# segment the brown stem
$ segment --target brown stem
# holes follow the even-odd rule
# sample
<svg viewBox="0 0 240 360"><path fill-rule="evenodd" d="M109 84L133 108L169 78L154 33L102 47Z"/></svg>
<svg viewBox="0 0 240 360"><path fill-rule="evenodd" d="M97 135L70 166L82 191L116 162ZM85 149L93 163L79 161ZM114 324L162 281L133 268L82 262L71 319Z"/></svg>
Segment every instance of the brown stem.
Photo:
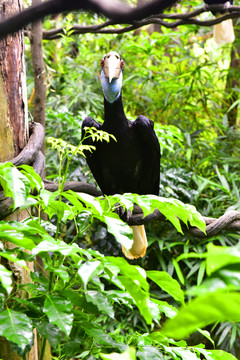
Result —
<svg viewBox="0 0 240 360"><path fill-rule="evenodd" d="M42 35L43 31L42 20L32 23L32 29L30 37L31 43L31 49L32 61L34 73L34 84L35 88L34 97L34 122L39 123L45 128L45 123L46 101L46 76L45 65L43 57L42 40ZM32 5L37 5L42 3L42 0L32 0ZM43 143L42 149L42 153L45 153L44 145Z"/></svg>

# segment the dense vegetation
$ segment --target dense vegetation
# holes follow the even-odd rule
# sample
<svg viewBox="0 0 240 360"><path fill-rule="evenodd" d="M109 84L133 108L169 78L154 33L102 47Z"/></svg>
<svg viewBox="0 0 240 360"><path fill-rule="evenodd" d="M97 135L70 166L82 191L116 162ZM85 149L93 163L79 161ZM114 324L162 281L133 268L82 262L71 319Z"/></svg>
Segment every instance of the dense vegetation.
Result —
<svg viewBox="0 0 240 360"><path fill-rule="evenodd" d="M39 265L31 275L32 283L14 288L11 271L0 264L0 334L6 337L17 352L23 356L32 345L32 329L37 328L43 350L49 340L54 358L61 359L79 358L89 360L96 359L127 360L184 359L230 360L240 356L240 293L240 261L239 234L226 232L209 239L199 239L181 232L181 226L175 215L184 221L205 230L201 216L218 217L230 209L239 210L240 202L239 190L240 186L239 165L239 127L229 128L226 83L229 72L231 45L217 47L211 37L211 30L187 26L183 26L175 31L162 28L160 32L149 33L148 29L121 35L102 35L92 34L73 36L68 32L56 41L44 41L44 56L47 67L48 84L47 105L47 178L59 181L59 191L52 193L46 191L39 176L29 167L16 168L7 163L0 168L1 182L7 196L14 197L14 207L25 209L31 206L35 209L23 222L0 222L0 238L18 245L14 250L1 249L0 256L26 268L26 261L35 261L37 256ZM162 150L160 197L129 195L95 199L89 195L63 191L64 182L68 179L95 183L84 160L81 142L81 123L85 116L90 115L99 120L103 118L103 100L99 78L101 57L111 49L118 51L125 61L123 91L123 102L127 116L133 119L140 114L145 114L154 121ZM131 247L131 230L114 212L116 202L131 210L133 203L139 203L147 215L157 206L168 218L168 223L153 222L146 227L149 247L146 258L128 263L122 256L120 243ZM47 20L44 24L46 29L65 24L68 30L73 22L90 23L94 19L84 14L70 14L64 18ZM29 43L26 39L27 52L28 88L30 99L33 87ZM22 298L17 295L19 288L28 294ZM42 220L42 213L47 214L49 220Z"/></svg>

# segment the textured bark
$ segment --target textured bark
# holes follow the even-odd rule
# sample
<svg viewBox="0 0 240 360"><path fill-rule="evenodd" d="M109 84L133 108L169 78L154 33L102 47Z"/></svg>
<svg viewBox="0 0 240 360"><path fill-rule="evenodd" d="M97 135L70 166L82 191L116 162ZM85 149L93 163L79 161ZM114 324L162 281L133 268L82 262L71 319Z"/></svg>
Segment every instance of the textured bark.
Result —
<svg viewBox="0 0 240 360"><path fill-rule="evenodd" d="M46 78L45 65L43 57L42 42L42 36L43 30L42 21L38 21L32 24L32 30L30 38L31 42L31 47L32 61L34 72L34 81L35 85L34 102L34 121L40 123L45 129L45 119L46 97ZM36 5L42 2L42 0L32 0L32 4Z"/></svg>
<svg viewBox="0 0 240 360"><path fill-rule="evenodd" d="M0 160L1 162L10 160L13 157L18 155L21 150L26 145L28 138L27 103L26 79L24 50L24 36L22 31L8 36L0 41L0 123L2 131L0 133ZM16 13L21 12L21 0L0 0L0 16L2 20L6 19ZM15 287L19 284L30 282L29 273L21 267L16 266L16 264L9 262L8 267L12 270ZM17 360L21 359L18 355L11 350L9 342L1 336L0 341L0 358L3 360ZM16 220L20 221L26 217L27 212L16 212L4 220ZM37 360L37 348L35 345L27 356L26 360ZM8 248L14 248L14 244L3 242L3 245ZM33 270L33 263L27 265L32 272ZM19 292L19 296L26 296L23 292Z"/></svg>
<svg viewBox="0 0 240 360"><path fill-rule="evenodd" d="M22 30L21 32L10 35L0 41L0 66L1 70L0 79L0 89L1 103L0 107L1 129L5 129L4 134L1 134L0 161L8 160L15 155L17 155L25 145L28 137L27 114L27 104L26 83L24 53L24 36ZM20 2L15 0L0 0L0 7L1 21L20 11Z"/></svg>

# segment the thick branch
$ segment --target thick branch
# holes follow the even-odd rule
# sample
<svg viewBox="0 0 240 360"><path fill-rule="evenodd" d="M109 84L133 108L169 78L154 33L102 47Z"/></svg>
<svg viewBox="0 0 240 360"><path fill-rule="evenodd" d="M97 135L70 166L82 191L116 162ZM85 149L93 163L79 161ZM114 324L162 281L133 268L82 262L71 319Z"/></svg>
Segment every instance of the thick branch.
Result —
<svg viewBox="0 0 240 360"><path fill-rule="evenodd" d="M94 186L83 182L71 181L70 182L66 182L64 187L64 191L73 190L71 191L87 193L88 194L96 197L98 196L102 196L102 193ZM53 192L58 190L58 184L47 180L44 180L44 184L46 189L49 191Z"/></svg>
<svg viewBox="0 0 240 360"><path fill-rule="evenodd" d="M43 127L40 124L36 123L31 123L29 126L30 137L28 142L27 144L18 156L13 159L9 160L11 162L15 165L18 166L24 164L32 164L36 158L44 142L45 136L45 131Z"/></svg>
<svg viewBox="0 0 240 360"><path fill-rule="evenodd" d="M130 27L115 30L116 33L130 31L147 24L154 23L153 19L146 19L150 16L158 14L157 19L162 26L173 28L177 26L189 24L194 24L202 26L211 26L222 21L223 19L240 17L240 6L236 6L232 5L227 8L228 13L222 17L217 19L203 21L193 18L204 12L209 11L216 11L225 10L224 5L213 5L209 6L205 5L200 8L195 10L191 13L177 14L159 14L177 2L176 0L155 0L145 3L134 8L128 6L115 0L49 0L40 4L34 5L26 9L21 13L11 17L4 21L0 22L0 37L6 36L7 34L15 32L29 24L44 18L48 15L61 13L61 12L77 10L91 11L105 16L119 24L130 24ZM79 28L77 33L98 32L86 26L85 30ZM100 33L114 33L113 29L107 29L109 32L105 32L99 28ZM177 20L172 24L162 19ZM49 33L48 38L53 38L53 34ZM138 22L145 18L144 22ZM47 38L46 32L44 37Z"/></svg>
<svg viewBox="0 0 240 360"><path fill-rule="evenodd" d="M178 14L157 14L139 21L127 22L130 25L119 28L113 28L109 26L111 26L120 24L117 21L109 20L100 24L87 26L74 25L70 30L72 35L77 34L93 33L104 34L119 34L129 32L150 24L159 24L167 28L175 28L179 26L189 24L207 27L212 26L230 18L234 19L240 17L240 6L231 6L230 12L225 14L220 17L207 20L200 20L194 17L208 11L208 7L204 6L190 13ZM60 38L62 34L66 33L64 27L43 32L43 39L50 40ZM220 6L214 6L214 9L221 7L222 9L222 5Z"/></svg>
<svg viewBox="0 0 240 360"><path fill-rule="evenodd" d="M119 22L125 23L131 21L142 19L153 14L161 12L167 8L171 7L177 0L154 0L143 5L134 8L115 0L49 0L40 4L31 6L18 15L13 16L6 20L0 23L0 36L3 37L10 33L12 34L30 23L37 21L51 14L56 14L67 11L79 10L90 11L104 15L109 18Z"/></svg>

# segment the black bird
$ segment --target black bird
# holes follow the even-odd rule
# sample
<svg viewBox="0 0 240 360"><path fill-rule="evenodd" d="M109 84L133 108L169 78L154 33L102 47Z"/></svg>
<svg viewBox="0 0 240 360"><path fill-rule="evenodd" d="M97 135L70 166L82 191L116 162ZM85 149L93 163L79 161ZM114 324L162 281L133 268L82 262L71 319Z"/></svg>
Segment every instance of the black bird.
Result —
<svg viewBox="0 0 240 360"><path fill-rule="evenodd" d="M124 63L117 52L111 51L101 60L101 80L104 97L104 123L100 124L90 117L85 118L82 125L82 138L84 138L84 127L94 127L114 135L117 141L111 139L109 143L105 142L93 142L87 139L83 144L90 144L96 147L95 151L86 153L87 162L96 181L104 194L108 195L128 193L136 193L141 195L150 194L158 195L159 191L160 171L160 146L157 137L153 128L153 121L142 115L138 116L136 120L132 122L127 119L124 112L121 95L122 79L122 75ZM145 255L147 246L147 242L144 225L139 226L132 226L133 232L133 247L128 251L122 246L123 254L130 259L134 259Z"/></svg>
<svg viewBox="0 0 240 360"><path fill-rule="evenodd" d="M217 44L226 43L232 43L235 39L234 31L233 26L232 19L228 19L218 24L214 25L214 38ZM204 2L208 5L212 5L223 4L225 5L226 11L222 11L218 13L214 12L213 13L216 17L220 16L226 12L227 12L227 8L228 6L233 4L233 0L228 1L224 0L204 0Z"/></svg>

